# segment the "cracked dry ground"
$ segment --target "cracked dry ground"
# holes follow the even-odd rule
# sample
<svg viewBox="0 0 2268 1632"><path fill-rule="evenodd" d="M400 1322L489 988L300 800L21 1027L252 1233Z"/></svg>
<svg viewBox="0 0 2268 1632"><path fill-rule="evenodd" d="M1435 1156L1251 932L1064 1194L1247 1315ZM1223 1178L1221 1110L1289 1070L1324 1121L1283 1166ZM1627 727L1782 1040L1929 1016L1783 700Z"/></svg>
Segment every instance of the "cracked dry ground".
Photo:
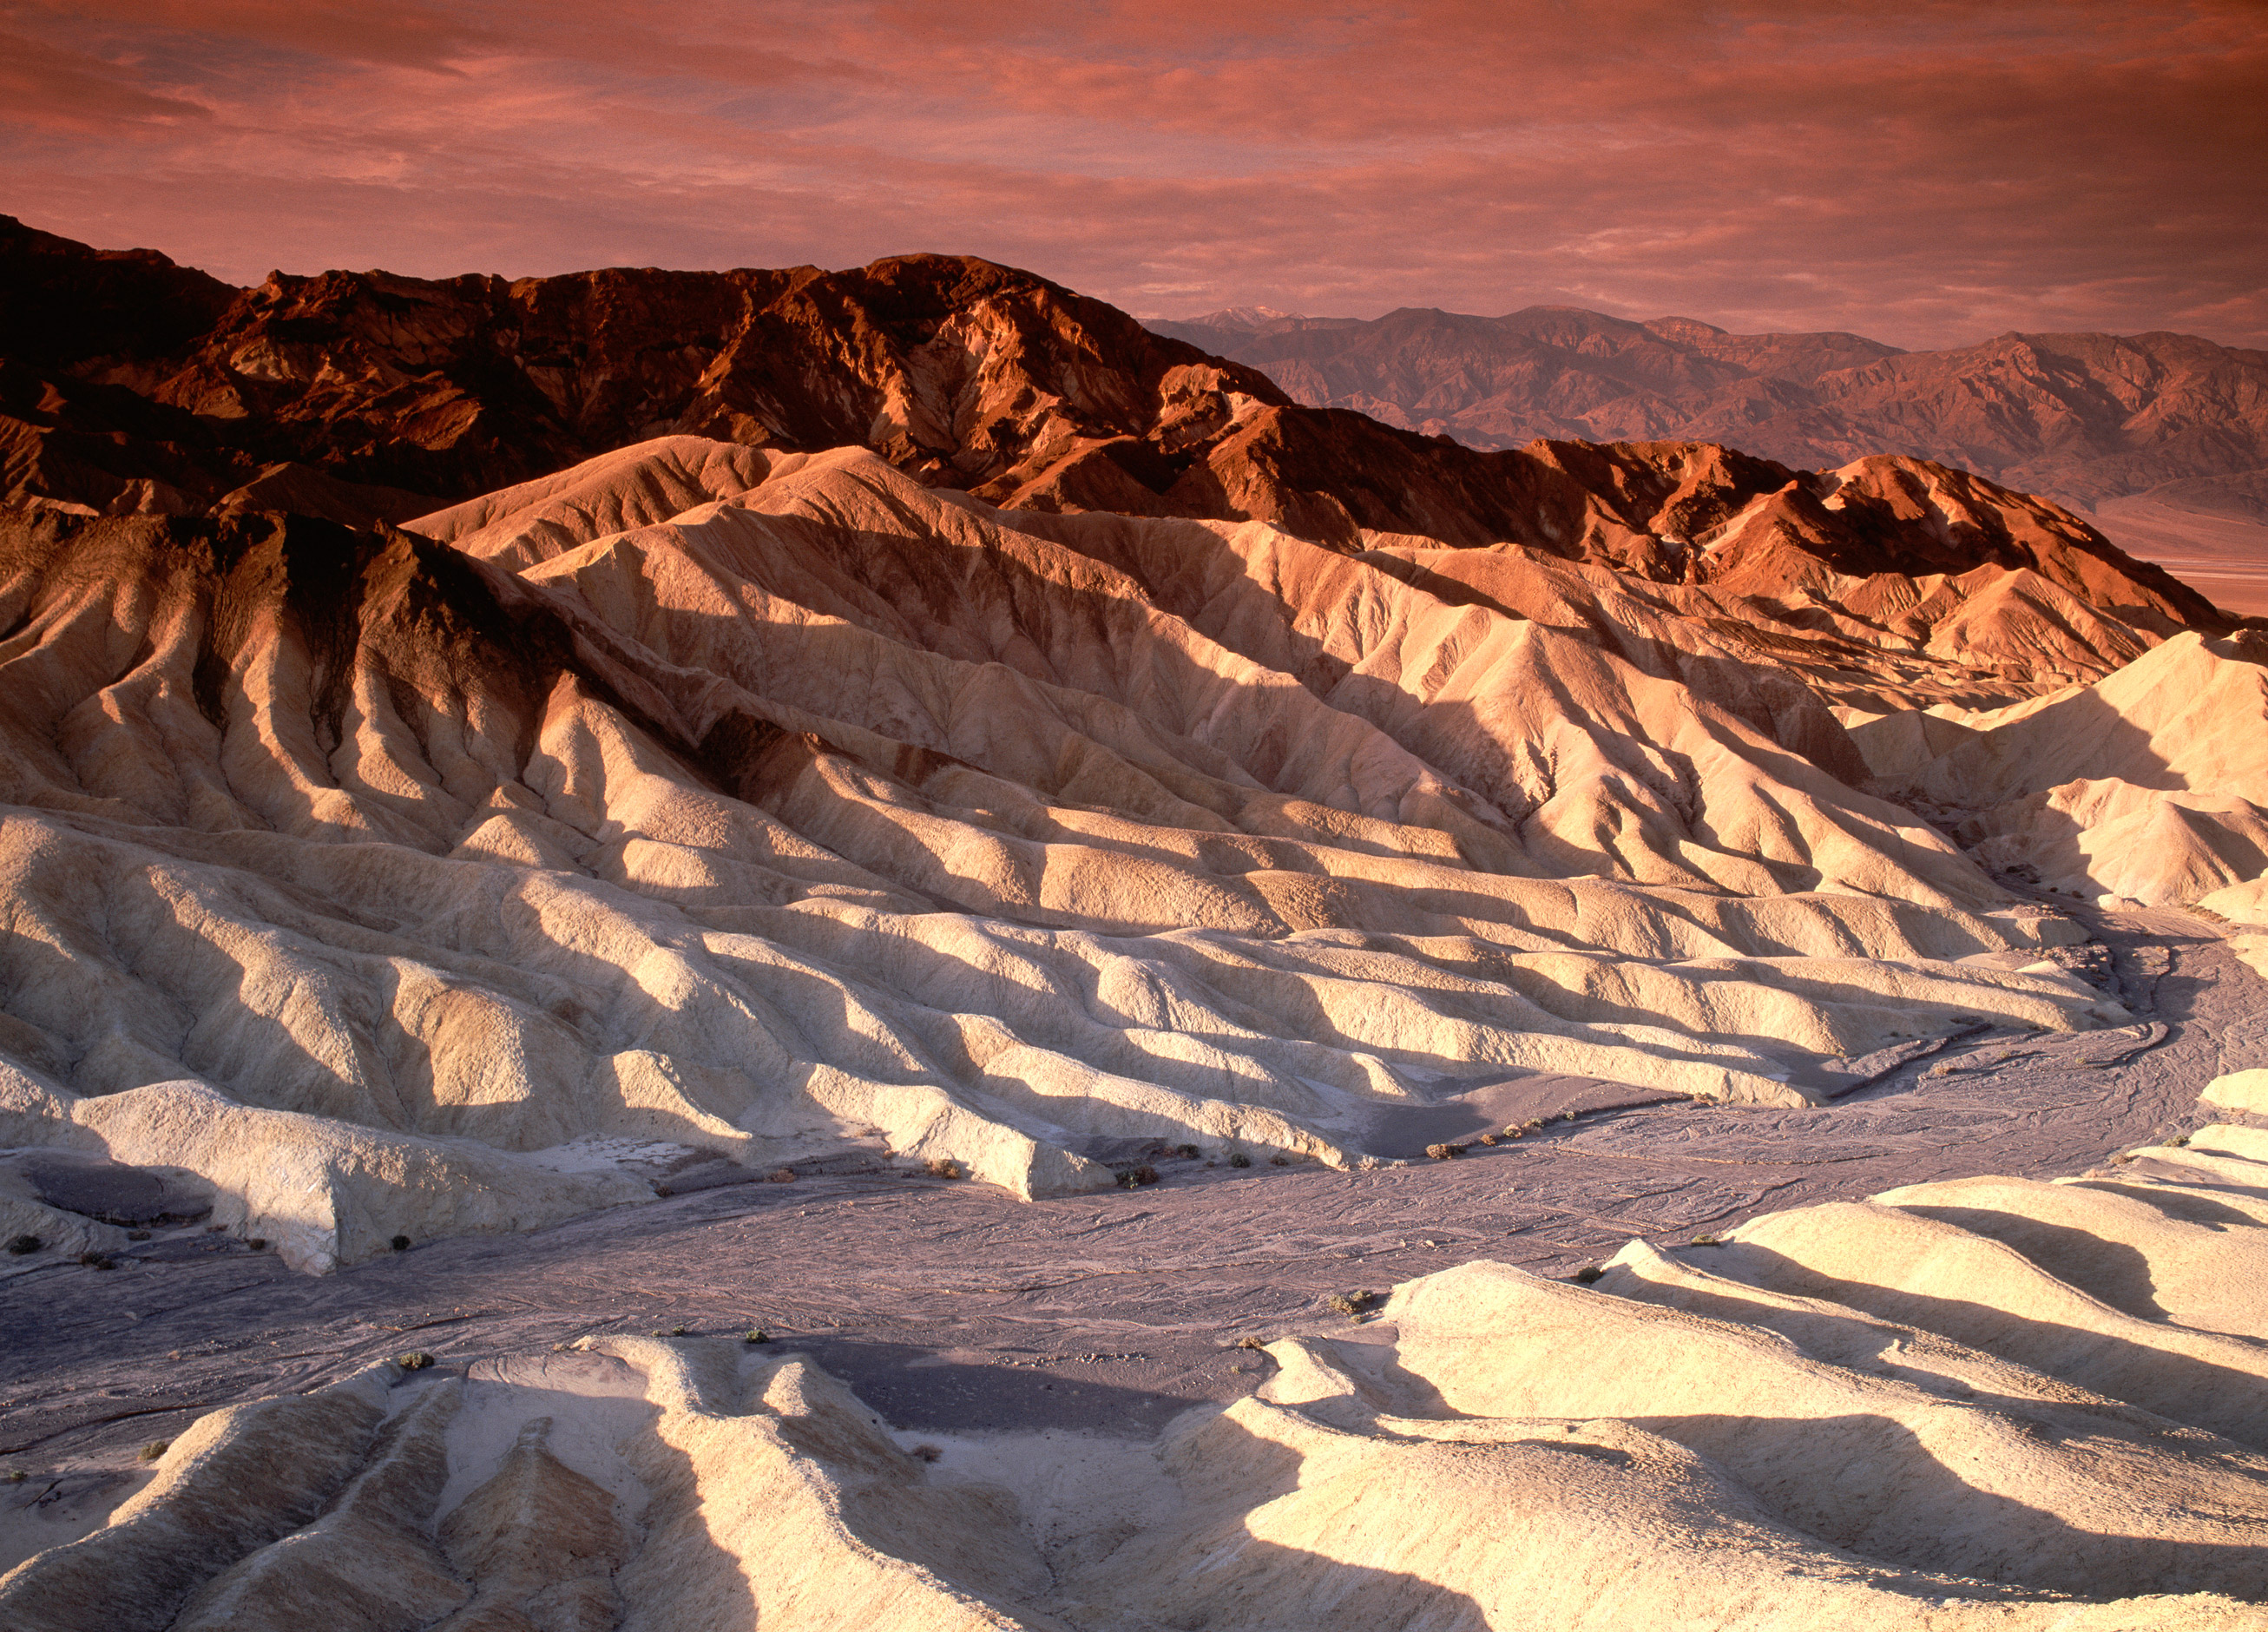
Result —
<svg viewBox="0 0 2268 1632"><path fill-rule="evenodd" d="M990 1189L875 1170L736 1185L594 1215L536 1235L453 1239L320 1279L300 1276L231 1242L180 1259L128 1258L109 1272L59 1263L0 1285L0 1466L29 1475L0 1489L0 1566L93 1525L137 1485L134 1451L218 1405L313 1387L409 1348L466 1366L598 1333L766 1331L810 1355L903 1429L1061 1426L1145 1436L1189 1404L1250 1392L1265 1363L1236 1340L1346 1328L1324 1300L1484 1257L1563 1275L1635 1237L1679 1243L1767 1212L1981 1172L2042 1177L2078 1172L2133 1144L2197 1124L2195 1095L2215 1074L2268 1064L2268 990L2203 920L2173 911L2085 915L2112 954L2105 980L2141 1023L2112 1032L1972 1037L1818 1111L1722 1110L1679 1103L1587 1116L1457 1160L1363 1172L1160 1162L1161 1183L1133 1192L1024 1204Z"/></svg>

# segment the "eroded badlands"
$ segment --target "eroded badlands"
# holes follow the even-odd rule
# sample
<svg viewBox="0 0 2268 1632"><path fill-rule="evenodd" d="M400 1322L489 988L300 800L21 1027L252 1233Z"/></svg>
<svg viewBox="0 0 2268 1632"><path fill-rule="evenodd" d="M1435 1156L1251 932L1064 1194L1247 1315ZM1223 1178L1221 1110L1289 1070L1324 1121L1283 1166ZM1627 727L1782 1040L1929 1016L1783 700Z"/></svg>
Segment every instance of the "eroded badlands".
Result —
<svg viewBox="0 0 2268 1632"><path fill-rule="evenodd" d="M727 1335L585 1338L538 1352L380 1362L315 1392L246 1403L204 1417L161 1451L153 1480L99 1528L0 1577L0 1616L24 1631L289 1627L316 1614L372 1628L615 1628L1241 1629L1720 1627L2230 1628L2268 1625L2268 1070L2215 1081L2202 1109L2231 1118L2070 1181L1971 1178L1772 1214L1675 1248L1636 1242L1571 1282L1480 1258L1403 1282L1378 1311L1268 1344L1258 1392L1183 1412L1154 1435L1102 1429L896 1429L796 1347Z"/></svg>
<svg viewBox="0 0 2268 1632"><path fill-rule="evenodd" d="M2084 931L2036 897L2014 897L1938 831L1788 746L1845 739L1794 675L1734 660L1688 589L1622 607L1614 574L1512 547L1447 553L1384 535L1354 552L1304 543L1266 524L1006 512L920 485L861 449L806 456L674 437L377 534L301 519L18 518L0 549L0 721L8 739L0 843L11 932L0 954L0 1104L8 1141L181 1170L210 1193L213 1220L316 1271L454 1231L523 1229L652 1194L654 1180L702 1156L766 1170L854 1154L953 1164L1021 1195L1099 1189L1145 1142L1359 1168L1394 1114L1544 1074L1741 1105L1802 1107L1864 1079L1863 1060L1981 1026L2058 1033L2132 1020L2082 973ZM1911 670L1921 698L1995 684L2040 698L2016 731L2110 705L2133 715L2124 780L2215 834L2171 882L2088 857L2097 891L2255 911L2238 885L2259 768L2235 746L2264 711L2251 639L2166 638L2163 610L2048 657L2006 597L2071 597L2028 569L1987 566L1922 587L1909 632L1874 631L1877 690ZM2095 767L2027 749L1995 770L1991 811L2066 809L2064 779ZM1997 647L1947 631L1989 604ZM2011 679L2008 639L2031 643L2030 679ZM2089 646L2137 654L2114 676Z"/></svg>

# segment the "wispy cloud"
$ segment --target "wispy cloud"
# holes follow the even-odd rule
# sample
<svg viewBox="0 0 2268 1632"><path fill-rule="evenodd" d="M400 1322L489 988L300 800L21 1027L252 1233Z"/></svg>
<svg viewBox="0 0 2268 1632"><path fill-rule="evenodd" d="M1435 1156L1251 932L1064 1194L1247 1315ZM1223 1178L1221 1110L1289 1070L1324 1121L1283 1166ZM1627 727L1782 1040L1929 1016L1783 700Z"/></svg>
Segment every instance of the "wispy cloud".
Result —
<svg viewBox="0 0 2268 1632"><path fill-rule="evenodd" d="M2268 29L2250 0L1872 4L1433 0L1339 9L1285 0L939 4L482 0L375 7L310 0L60 0L6 9L8 208L39 225L110 245L146 244L237 280L335 265L524 275L598 265L850 264L918 248L978 254L1026 266L1138 310L1191 310L1233 301L1363 315L1408 304L1489 312L1557 300L1642 316L1678 311L1741 329L1848 328L1912 346L1958 343L2010 328L2187 328L2235 343L2268 344Z"/></svg>

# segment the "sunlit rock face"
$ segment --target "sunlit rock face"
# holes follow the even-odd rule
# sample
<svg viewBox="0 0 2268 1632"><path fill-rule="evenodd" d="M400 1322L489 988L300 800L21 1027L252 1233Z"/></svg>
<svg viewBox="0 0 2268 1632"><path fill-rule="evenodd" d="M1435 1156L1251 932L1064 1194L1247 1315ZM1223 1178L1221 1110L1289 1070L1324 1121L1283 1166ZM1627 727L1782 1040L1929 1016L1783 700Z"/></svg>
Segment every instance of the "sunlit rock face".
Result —
<svg viewBox="0 0 2268 1632"><path fill-rule="evenodd" d="M1822 1063L1976 1022L2078 1029L2124 1016L2036 953L2077 932L2043 908L2019 905L1938 832L1830 774L1783 738L1845 739L1822 706L1733 684L1705 622L1661 605L1645 613L1689 647L1620 629L1599 570L1496 557L1524 577L1460 594L1407 541L1351 554L1254 523L1012 512L924 487L865 449L806 455L667 438L380 533L286 517L14 519L0 550L6 901L0 1030L15 1143L64 1143L194 1170L219 1188L215 1215L313 1269L367 1256L396 1235L522 1227L650 1193L630 1156L659 1143L770 1164L848 1145L947 1161L1025 1195L1108 1185L1112 1149L1151 1138L1344 1164L1363 1162L1381 1114L1525 1071L1570 1073L1741 1103L1802 1104Z"/></svg>
<svg viewBox="0 0 2268 1632"><path fill-rule="evenodd" d="M2070 595L2155 634L2214 619L2204 600L2054 506L1938 464L1869 457L1899 438L1757 459L1749 421L1700 431L1649 424L1553 432L1597 437L1483 451L1339 409L1304 407L1263 373L1149 330L1126 314L1027 272L964 256L899 255L859 269L608 270L514 281L335 271L237 290L150 251L99 252L0 217L0 499L109 514L277 509L352 521L399 521L665 433L688 433L789 452L862 445L917 481L1013 508L1269 522L1303 538L1352 550L1366 533L1410 534L1456 548L1509 544L1663 584L1719 584L1793 633L1903 640L1966 597L1959 584L1906 593L1905 580L1992 568L2032 572L2018 597ZM1824 628L1844 609L1857 624Z"/></svg>

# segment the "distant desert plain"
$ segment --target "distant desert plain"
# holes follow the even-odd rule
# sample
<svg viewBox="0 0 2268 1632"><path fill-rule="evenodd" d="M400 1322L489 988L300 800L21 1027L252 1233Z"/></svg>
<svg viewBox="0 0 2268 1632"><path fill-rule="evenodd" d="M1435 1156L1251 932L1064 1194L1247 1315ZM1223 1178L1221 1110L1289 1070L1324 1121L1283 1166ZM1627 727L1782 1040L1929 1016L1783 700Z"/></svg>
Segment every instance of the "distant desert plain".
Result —
<svg viewBox="0 0 2268 1632"><path fill-rule="evenodd" d="M234 288L149 251L107 251L0 222L0 1627L7 1632L829 1630L1265 1632L1510 1628L2231 1628L2268 1627L2268 611L2259 505L2268 359L2181 336L2005 336L1968 355L1573 313L1151 322L988 261L917 255L861 268L423 279L339 271ZM2087 424L2000 448L1943 408L1979 382Z"/></svg>

